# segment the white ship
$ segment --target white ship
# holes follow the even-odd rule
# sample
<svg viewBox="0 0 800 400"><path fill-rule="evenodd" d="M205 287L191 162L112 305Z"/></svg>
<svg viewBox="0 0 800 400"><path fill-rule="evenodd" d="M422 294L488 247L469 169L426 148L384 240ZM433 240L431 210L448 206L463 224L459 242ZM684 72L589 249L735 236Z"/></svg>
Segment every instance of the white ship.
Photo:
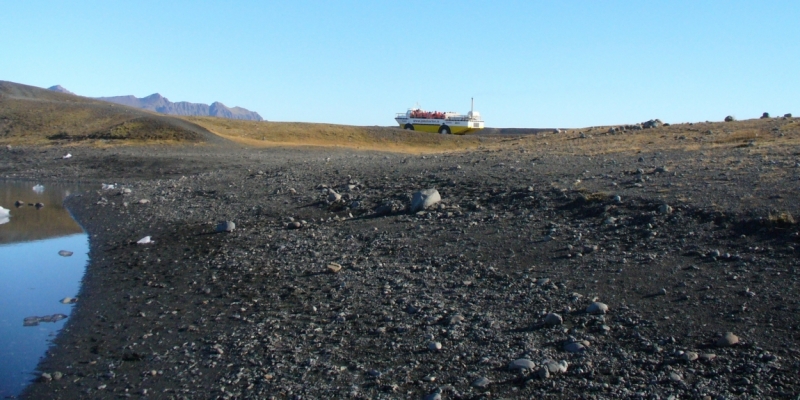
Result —
<svg viewBox="0 0 800 400"><path fill-rule="evenodd" d="M423 110L418 107L412 108L404 113L398 113L395 118L400 127L409 130L417 130L427 132L445 134L467 134L484 128L484 122L479 112L474 111L474 98L472 104L471 111L465 115L452 112L437 112L439 111L428 112Z"/></svg>

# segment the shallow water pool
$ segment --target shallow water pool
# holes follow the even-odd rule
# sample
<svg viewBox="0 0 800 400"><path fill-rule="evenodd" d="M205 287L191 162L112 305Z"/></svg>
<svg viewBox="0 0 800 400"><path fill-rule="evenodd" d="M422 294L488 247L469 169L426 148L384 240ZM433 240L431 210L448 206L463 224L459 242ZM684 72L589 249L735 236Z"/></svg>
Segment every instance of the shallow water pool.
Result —
<svg viewBox="0 0 800 400"><path fill-rule="evenodd" d="M0 206L8 210L9 216L0 216L0 294L0 355L0 398L18 395L37 375L36 366L51 344L52 340L68 319L75 302L66 298L77 298L88 259L89 245L87 236L62 205L63 199L75 190L81 190L79 186L29 182L0 181Z"/></svg>

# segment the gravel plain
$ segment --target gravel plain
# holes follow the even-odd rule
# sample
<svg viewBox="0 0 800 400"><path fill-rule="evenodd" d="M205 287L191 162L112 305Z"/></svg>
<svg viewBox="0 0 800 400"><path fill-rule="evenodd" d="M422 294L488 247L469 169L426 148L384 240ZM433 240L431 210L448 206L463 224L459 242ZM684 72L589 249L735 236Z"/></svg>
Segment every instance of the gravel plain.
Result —
<svg viewBox="0 0 800 400"><path fill-rule="evenodd" d="M793 148L730 147L701 151L620 152L601 155L553 155L546 148L486 150L433 155L414 155L321 148L245 148L233 145L2 148L0 173L5 179L64 180L96 184L97 189L69 197L67 206L91 237L91 258L76 308L39 369L43 372L21 397L57 399L85 398L480 399L501 398L797 398L800 391L800 307L798 281L800 154ZM414 192L436 188L442 200L424 211L408 212ZM114 189L101 190L101 183L116 184ZM152 243L136 244L147 235Z"/></svg>

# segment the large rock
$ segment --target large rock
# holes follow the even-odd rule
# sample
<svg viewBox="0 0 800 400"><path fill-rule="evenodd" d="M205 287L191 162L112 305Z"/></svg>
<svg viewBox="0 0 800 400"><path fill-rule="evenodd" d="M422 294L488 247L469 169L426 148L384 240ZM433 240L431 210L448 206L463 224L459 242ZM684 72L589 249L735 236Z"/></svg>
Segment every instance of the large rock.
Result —
<svg viewBox="0 0 800 400"><path fill-rule="evenodd" d="M508 369L513 371L514 370L530 370L534 368L535 364L529 359L521 358L523 359L518 359L513 361L508 365Z"/></svg>
<svg viewBox="0 0 800 400"><path fill-rule="evenodd" d="M734 345L738 343L740 338L731 332L727 332L727 333L718 339L716 343L718 347L729 347Z"/></svg>
<svg viewBox="0 0 800 400"><path fill-rule="evenodd" d="M413 194L411 204L410 211L413 213L426 209L431 206L440 202L441 201L441 197L439 193L436 189L428 189L419 191Z"/></svg>
<svg viewBox="0 0 800 400"><path fill-rule="evenodd" d="M545 318L544 322L546 326L553 326L560 325L564 322L562 316L556 313L548 313Z"/></svg>
<svg viewBox="0 0 800 400"><path fill-rule="evenodd" d="M586 312L590 314L597 315L605 314L607 313L609 308L606 304L599 302L594 302L588 306L586 310Z"/></svg>
<svg viewBox="0 0 800 400"><path fill-rule="evenodd" d="M657 128L663 125L662 121L658 119L654 119L645 122L641 124L642 128L646 129Z"/></svg>

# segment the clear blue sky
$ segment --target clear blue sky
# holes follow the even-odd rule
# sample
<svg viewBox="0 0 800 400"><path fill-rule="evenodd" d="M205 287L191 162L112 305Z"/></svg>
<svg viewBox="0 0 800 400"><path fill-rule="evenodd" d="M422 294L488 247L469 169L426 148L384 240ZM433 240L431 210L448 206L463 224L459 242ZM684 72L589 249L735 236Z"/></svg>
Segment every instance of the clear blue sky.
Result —
<svg viewBox="0 0 800 400"><path fill-rule="evenodd" d="M639 122L656 117L668 122L719 120L730 114L742 119L758 117L762 112L800 114L800 1L323 1L238 2L182 1L25 1L3 1L0 28L0 79L44 87L59 84L82 96L136 95L140 97L158 92L173 101L220 102L257 111L267 120L369 125L393 125L393 116L418 102L426 110L468 112L470 96L490 127L572 127Z"/></svg>

